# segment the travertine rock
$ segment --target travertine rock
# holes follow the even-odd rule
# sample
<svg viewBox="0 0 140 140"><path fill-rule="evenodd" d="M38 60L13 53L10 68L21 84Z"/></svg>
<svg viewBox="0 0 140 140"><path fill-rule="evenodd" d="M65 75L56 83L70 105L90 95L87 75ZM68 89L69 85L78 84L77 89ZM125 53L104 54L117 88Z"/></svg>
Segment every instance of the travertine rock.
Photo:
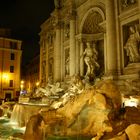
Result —
<svg viewBox="0 0 140 140"><path fill-rule="evenodd" d="M115 85L111 80L105 80L107 81L102 81L94 87L90 89L86 90L81 94L77 96L66 104L65 106L57 110L57 112L66 118L66 125L68 128L67 134L69 135L73 135L77 133L81 134L90 135L95 135L98 133L111 132L113 128L112 127L109 120L114 119L114 118L116 114L119 110L121 106L121 97L119 91ZM110 117L110 113L112 117Z"/></svg>
<svg viewBox="0 0 140 140"><path fill-rule="evenodd" d="M24 136L24 140L42 140L43 138L43 134L44 124L43 117L39 114L32 116L28 122L26 128L25 135Z"/></svg>
<svg viewBox="0 0 140 140"><path fill-rule="evenodd" d="M4 114L4 112L2 108L0 108L0 116L1 118Z"/></svg>
<svg viewBox="0 0 140 140"><path fill-rule="evenodd" d="M99 93L99 94L94 95L93 100L94 98L94 102L96 106L96 108L103 109L103 110L106 109L107 105L107 103L106 99L104 95Z"/></svg>
<svg viewBox="0 0 140 140"><path fill-rule="evenodd" d="M122 135L114 137L115 138L108 139L111 140L127 140L127 137L125 133L122 134Z"/></svg>
<svg viewBox="0 0 140 140"><path fill-rule="evenodd" d="M130 140L140 140L140 125L136 124L131 124L133 125L128 126L125 131L129 139Z"/></svg>
<svg viewBox="0 0 140 140"><path fill-rule="evenodd" d="M113 129L112 124L110 123L115 117L121 106L121 97L119 91L113 82L109 80L105 80L107 81L102 81L94 87L92 87L89 89L84 90L81 94L75 94L63 107L56 109L51 110L51 106L48 111L42 112L41 113L42 116L40 120L40 116L36 115L35 115L31 117L29 123L28 121L27 128L25 134L25 140L29 140L28 139L29 136L31 140L34 140L34 136L38 137L38 139L41 139L42 135L42 129L40 128L40 124L36 123L39 119L41 124L42 121L44 117L45 125L47 126L46 128L46 132L47 134L58 135L67 135L71 136L76 135L97 136L98 137L92 138L98 140L102 136L104 135L104 132L111 132ZM35 129L34 126L38 126Z"/></svg>
<svg viewBox="0 0 140 140"><path fill-rule="evenodd" d="M106 80L98 82L98 84L96 86L96 92L99 93L103 94L104 95L110 99L112 100L113 106L116 110L120 109L122 101L121 100L121 95L119 91L118 86L111 80Z"/></svg>

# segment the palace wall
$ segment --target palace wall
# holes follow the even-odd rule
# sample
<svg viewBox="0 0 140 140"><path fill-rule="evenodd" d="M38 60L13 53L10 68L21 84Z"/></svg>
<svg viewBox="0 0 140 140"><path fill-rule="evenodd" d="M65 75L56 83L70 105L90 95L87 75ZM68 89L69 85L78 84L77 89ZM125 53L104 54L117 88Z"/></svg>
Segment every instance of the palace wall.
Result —
<svg viewBox="0 0 140 140"><path fill-rule="evenodd" d="M140 1L136 0L71 0L60 0L59 5L55 5L55 10L51 13L50 18L45 21L41 26L40 39L40 80L43 85L50 81L56 82L57 81L63 81L68 79L75 74L83 77L91 75L93 79L100 78L111 78L119 81L120 86L125 81L131 81L130 84L139 79L140 67L140 38L139 34L140 30ZM87 43L89 43L91 48L95 50L94 56L91 61L87 61L85 59ZM90 62L91 67L86 64L86 62Z"/></svg>

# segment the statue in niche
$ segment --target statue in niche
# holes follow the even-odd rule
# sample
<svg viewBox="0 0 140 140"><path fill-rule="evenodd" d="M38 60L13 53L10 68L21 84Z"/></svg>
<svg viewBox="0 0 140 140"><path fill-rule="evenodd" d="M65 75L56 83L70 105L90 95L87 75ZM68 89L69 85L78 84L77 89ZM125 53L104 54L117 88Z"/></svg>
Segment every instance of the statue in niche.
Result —
<svg viewBox="0 0 140 140"><path fill-rule="evenodd" d="M65 38L68 39L69 38L70 30L69 24L67 24L65 28Z"/></svg>
<svg viewBox="0 0 140 140"><path fill-rule="evenodd" d="M130 26L129 28L130 34L126 43L124 47L124 48L126 51L126 53L129 59L129 63L133 63L140 62L140 49L139 45L140 41L140 35L138 31L136 24L135 26Z"/></svg>
<svg viewBox="0 0 140 140"><path fill-rule="evenodd" d="M53 59L51 57L49 60L49 75L53 75Z"/></svg>
<svg viewBox="0 0 140 140"><path fill-rule="evenodd" d="M92 48L91 45L88 41L86 44L86 46L87 46L83 54L85 63L87 65L87 69L85 77L93 77L94 79L95 75L94 72L96 68L99 68L100 66L97 61L97 59L98 53L95 47L95 45L96 45L94 41L93 46Z"/></svg>
<svg viewBox="0 0 140 140"><path fill-rule="evenodd" d="M65 62L66 75L69 75L70 71L70 67L69 69L70 65L69 67L70 63L69 65L70 60L69 56L68 56Z"/></svg>

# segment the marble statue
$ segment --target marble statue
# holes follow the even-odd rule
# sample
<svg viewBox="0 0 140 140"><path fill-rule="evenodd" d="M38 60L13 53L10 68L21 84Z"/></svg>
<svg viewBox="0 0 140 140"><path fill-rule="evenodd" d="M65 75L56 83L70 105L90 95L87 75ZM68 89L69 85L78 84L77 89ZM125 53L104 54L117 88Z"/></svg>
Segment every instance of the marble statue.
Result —
<svg viewBox="0 0 140 140"><path fill-rule="evenodd" d="M51 88L50 90L52 93L52 95L57 95L59 93L63 92L65 90L60 87L62 85L58 82L56 83L48 86L52 87Z"/></svg>
<svg viewBox="0 0 140 140"><path fill-rule="evenodd" d="M96 50L95 45L95 43L94 43L92 48L91 45L88 41L86 44L87 46L83 54L85 63L87 66L87 68L86 75L84 75L89 77L90 76L94 77L95 76L94 71L97 66L99 68L100 67L97 61L97 57L98 53Z"/></svg>
<svg viewBox="0 0 140 140"><path fill-rule="evenodd" d="M70 35L70 27L69 26L71 25L67 24L65 27L65 38L68 39Z"/></svg>
<svg viewBox="0 0 140 140"><path fill-rule="evenodd" d="M34 97L41 97L46 96L50 96L51 94L50 88L48 87L42 88L44 87L39 87L36 91L34 95Z"/></svg>
<svg viewBox="0 0 140 140"><path fill-rule="evenodd" d="M136 26L131 26L129 27L130 33L130 34L126 43L124 47L124 48L126 51L126 53L129 58L129 63L133 63L140 62L140 50L139 46L140 40L140 36Z"/></svg>
<svg viewBox="0 0 140 140"><path fill-rule="evenodd" d="M39 87L36 91L34 97L42 97L46 96L46 97L54 95L56 95L63 92L65 90L60 87L61 86L59 82L58 82L54 84L52 84L48 82L48 84L44 87Z"/></svg>
<svg viewBox="0 0 140 140"><path fill-rule="evenodd" d="M69 61L70 63L69 59L70 61L69 57L68 57L65 62L66 75L69 75L70 70L69 67Z"/></svg>
<svg viewBox="0 0 140 140"><path fill-rule="evenodd" d="M69 87L65 93L61 98L60 100L62 101L62 105L64 106L70 99L76 96L81 94L83 91L85 87L85 86L83 82L79 76L73 75L75 76L72 76L71 82L69 86Z"/></svg>

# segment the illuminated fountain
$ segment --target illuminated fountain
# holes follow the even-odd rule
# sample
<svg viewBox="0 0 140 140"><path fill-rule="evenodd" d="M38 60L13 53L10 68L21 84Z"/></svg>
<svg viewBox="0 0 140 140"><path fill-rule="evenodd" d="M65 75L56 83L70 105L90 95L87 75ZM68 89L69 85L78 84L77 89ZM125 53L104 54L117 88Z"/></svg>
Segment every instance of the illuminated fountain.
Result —
<svg viewBox="0 0 140 140"><path fill-rule="evenodd" d="M80 140L90 140L93 136L99 139L102 138L107 137L106 134L116 134L121 131L125 129L129 123L129 119L125 118L128 122L127 124L122 118L124 118L125 114L121 112L123 105L124 100L121 96L118 87L112 80L97 80L94 85L86 83L77 76L75 76L71 79L71 83L68 85L61 85L60 83L56 83L52 85L47 85L46 87L42 87L38 88L35 94L31 96L27 95L28 96L22 95L19 100L19 103L15 104L11 117L10 124L14 124L15 127L21 127L26 128L24 136L24 140L28 140L30 136L30 140L34 140L38 139L40 140L45 139L49 140L54 139L67 139L71 140L75 139ZM126 113L129 113L129 108L127 108Z"/></svg>
<svg viewBox="0 0 140 140"><path fill-rule="evenodd" d="M10 121L10 118L12 114L13 107L15 103L13 102L5 102L4 104L4 101L0 107L1 109L0 125L0 139L3 140L9 140L7 139L12 140L14 138L18 139L16 140L21 140L21 138L22 138L25 131L25 127L20 127L17 125L18 124L12 121ZM20 113L16 112L17 115L20 115L18 114Z"/></svg>
<svg viewBox="0 0 140 140"><path fill-rule="evenodd" d="M125 118L127 123L122 119L125 115L122 112L122 98L118 88L115 83L111 80L99 80L93 85L85 85L82 80L78 77L74 77L71 83L66 90L65 89L62 95L63 90L59 90L62 92L55 92L52 94L47 94L51 101L46 108L40 110L38 114L32 116L27 124L27 127L25 133L25 140L28 140L29 135L33 139L31 140L35 140L35 137L33 137L36 134L41 140L42 136L49 140L54 139L71 139L69 140L75 139L79 140L83 139L84 140L88 140L92 138L90 137L94 137L97 139L104 138L108 137L107 133L111 136L118 133L126 128L130 123L128 117ZM33 129L36 123L36 129ZM58 85L56 89L60 89ZM59 98L55 97L59 96ZM129 113L129 108L128 111Z"/></svg>
<svg viewBox="0 0 140 140"><path fill-rule="evenodd" d="M78 77L73 77L72 82L65 91L60 88L60 84L56 83L55 85L51 86L50 90L47 89L48 92L45 92L45 89L38 89L38 95L33 95L37 97L41 96L44 100L47 96L51 102L46 102L47 106L43 108L42 107L37 110L38 114L32 115L26 126L27 126L25 134L25 139L34 135L35 132L38 136L41 134L48 137L52 137L55 135L63 137L65 136L74 137L87 137L87 139L97 135L102 136L104 132L109 132L113 129L110 122L113 118L114 115L118 113L121 106L121 97L119 92L117 88L112 81L108 80L109 81L100 82L94 86L85 85L82 80ZM36 124L36 132L32 131L34 130L34 124ZM39 122L36 120L40 120ZM30 101L29 104L30 107ZM25 107L25 102L24 105ZM36 138L31 138L34 139Z"/></svg>

